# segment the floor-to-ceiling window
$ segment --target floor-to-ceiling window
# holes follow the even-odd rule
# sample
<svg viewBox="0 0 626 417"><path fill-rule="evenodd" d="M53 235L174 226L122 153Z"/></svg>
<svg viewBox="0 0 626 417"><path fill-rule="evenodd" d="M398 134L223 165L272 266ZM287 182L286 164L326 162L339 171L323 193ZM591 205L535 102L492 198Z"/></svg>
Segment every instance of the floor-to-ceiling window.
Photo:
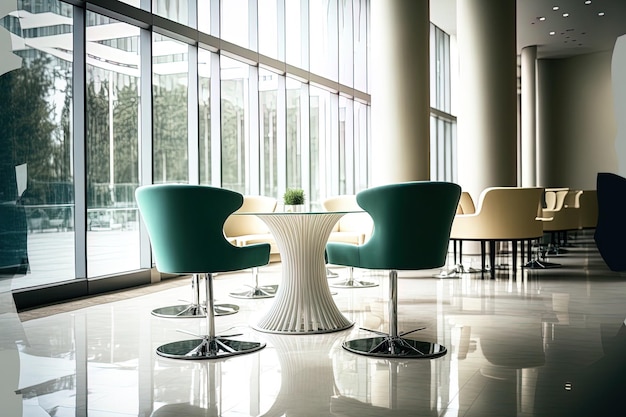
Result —
<svg viewBox="0 0 626 417"><path fill-rule="evenodd" d="M212 185L212 167L213 169L211 147L212 147L211 138L211 74L213 55L210 51L199 48L198 53L198 132L199 160L199 172L200 184Z"/></svg>
<svg viewBox="0 0 626 417"><path fill-rule="evenodd" d="M188 94L189 90L188 81L188 51L189 45L166 36L154 33L153 37L152 70L153 92L153 165L153 183L168 183L172 182L183 183L188 182Z"/></svg>
<svg viewBox="0 0 626 417"><path fill-rule="evenodd" d="M250 142L249 121L249 94L248 85L250 68L248 64L221 55L220 59L221 67L221 127L222 147L221 151L222 185L224 187L244 194L249 193L250 188L249 177L249 162L250 158L249 149Z"/></svg>
<svg viewBox="0 0 626 417"><path fill-rule="evenodd" d="M278 105L279 75L267 70L259 70L259 118L260 126L259 130L260 138L260 163L259 176L261 195L277 197L279 195L278 186L278 173L279 169L278 152L279 143L278 138L279 133L278 130Z"/></svg>
<svg viewBox="0 0 626 417"><path fill-rule="evenodd" d="M139 217L133 193L139 184L139 107L140 103L139 88L140 71L139 28L90 11L86 15L87 20L86 41L86 117L87 217L87 275L93 277L139 269Z"/></svg>
<svg viewBox="0 0 626 417"><path fill-rule="evenodd" d="M430 138L431 146L431 180L457 181L457 175L456 160L457 156L456 139L456 117L451 114L451 69L450 36L435 25L430 24L430 76L431 120Z"/></svg>
<svg viewBox="0 0 626 417"><path fill-rule="evenodd" d="M286 152L287 156L286 161L287 170L286 175L286 182L288 188L302 187L306 181L303 177L303 167L308 166L309 121L308 118L308 85L287 76L286 85L286 111L287 115L286 144Z"/></svg>
<svg viewBox="0 0 626 417"><path fill-rule="evenodd" d="M45 2L20 2L20 8L1 18L0 39L0 167L0 278L17 273L20 278L13 281L13 288L20 288L75 278L74 259L75 240L74 231L74 181L72 121L73 89L73 7L60 1L50 0ZM44 26L35 23L38 18L53 19Z"/></svg>
<svg viewBox="0 0 626 417"><path fill-rule="evenodd" d="M19 287L116 276L147 268L145 242L134 201L134 190L144 183L193 183L217 185L243 193L261 194L279 199L287 187L302 187L313 204L330 195L359 192L370 184L371 158L369 75L369 0L138 0L78 2L16 0L8 16L0 16L0 128L1 207L12 206L0 220L10 224L0 246L0 265L20 274ZM129 6L138 9L127 17Z"/></svg>

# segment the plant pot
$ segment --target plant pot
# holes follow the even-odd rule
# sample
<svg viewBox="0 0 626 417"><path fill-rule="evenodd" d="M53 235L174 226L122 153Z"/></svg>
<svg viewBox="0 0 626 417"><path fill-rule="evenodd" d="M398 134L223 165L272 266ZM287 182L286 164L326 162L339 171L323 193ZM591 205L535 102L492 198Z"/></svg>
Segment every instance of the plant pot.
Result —
<svg viewBox="0 0 626 417"><path fill-rule="evenodd" d="M285 212L295 212L299 213L304 211L304 206L303 204L295 205L287 205L287 204L283 207L285 207Z"/></svg>

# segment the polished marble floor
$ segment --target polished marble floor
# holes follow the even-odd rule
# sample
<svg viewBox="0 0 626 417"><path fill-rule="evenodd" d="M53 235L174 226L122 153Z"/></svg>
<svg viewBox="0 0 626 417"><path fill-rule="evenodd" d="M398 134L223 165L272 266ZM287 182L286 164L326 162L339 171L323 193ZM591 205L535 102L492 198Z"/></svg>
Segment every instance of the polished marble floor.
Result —
<svg viewBox="0 0 626 417"><path fill-rule="evenodd" d="M434 277L439 271L401 272L399 276L399 331L425 327L409 337L443 344L449 352L437 359L387 360L356 355L341 348L343 340L370 335L359 327L387 330L388 287L385 274L356 271L382 284L374 288L335 289L334 299L344 315L355 322L354 328L334 333L310 335L281 335L257 332L250 327L270 305L273 299L245 300L229 297L228 293L251 281L250 271L218 275L214 283L217 301L239 304L238 314L216 318L217 333L242 332L240 338L266 342L268 346L255 353L213 361L183 361L157 357L154 348L166 342L190 338L176 329L203 333L203 319L165 319L150 315L153 308L176 303L191 296L187 277L160 291L143 293L119 299L103 298L102 303L83 308L72 307L17 313L11 302L9 279L0 280L0 415L4 417L75 416L101 417L150 416L447 416L585 416L626 414L622 399L626 386L626 275L607 270L588 233L570 240L569 252L549 259L564 265L559 269L510 271L503 256L494 280L474 273L446 279ZM261 283L280 284L280 263L261 268ZM346 269L334 269L344 275Z"/></svg>

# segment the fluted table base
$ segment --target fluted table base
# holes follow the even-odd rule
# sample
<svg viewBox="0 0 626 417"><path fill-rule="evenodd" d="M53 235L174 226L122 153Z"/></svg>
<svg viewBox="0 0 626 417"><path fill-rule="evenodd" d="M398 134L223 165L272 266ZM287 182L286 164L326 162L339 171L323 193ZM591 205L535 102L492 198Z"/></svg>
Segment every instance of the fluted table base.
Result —
<svg viewBox="0 0 626 417"><path fill-rule="evenodd" d="M324 256L325 246L332 229L344 213L288 213L256 214L265 222L272 233L280 250L282 266L282 280L272 306L263 318L253 327L258 330L271 333L296 334L326 333L347 329L354 324L341 313L334 302L328 284Z"/></svg>

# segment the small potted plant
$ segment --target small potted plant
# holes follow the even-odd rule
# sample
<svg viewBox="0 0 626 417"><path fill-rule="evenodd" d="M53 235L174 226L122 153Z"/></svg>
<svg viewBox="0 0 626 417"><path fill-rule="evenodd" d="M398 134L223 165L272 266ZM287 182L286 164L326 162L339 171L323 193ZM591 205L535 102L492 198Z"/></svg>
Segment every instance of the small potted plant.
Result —
<svg viewBox="0 0 626 417"><path fill-rule="evenodd" d="M298 212L302 211L302 208L304 204L305 198L304 190L300 188L289 188L284 192L283 199L285 207L285 211L289 211Z"/></svg>

